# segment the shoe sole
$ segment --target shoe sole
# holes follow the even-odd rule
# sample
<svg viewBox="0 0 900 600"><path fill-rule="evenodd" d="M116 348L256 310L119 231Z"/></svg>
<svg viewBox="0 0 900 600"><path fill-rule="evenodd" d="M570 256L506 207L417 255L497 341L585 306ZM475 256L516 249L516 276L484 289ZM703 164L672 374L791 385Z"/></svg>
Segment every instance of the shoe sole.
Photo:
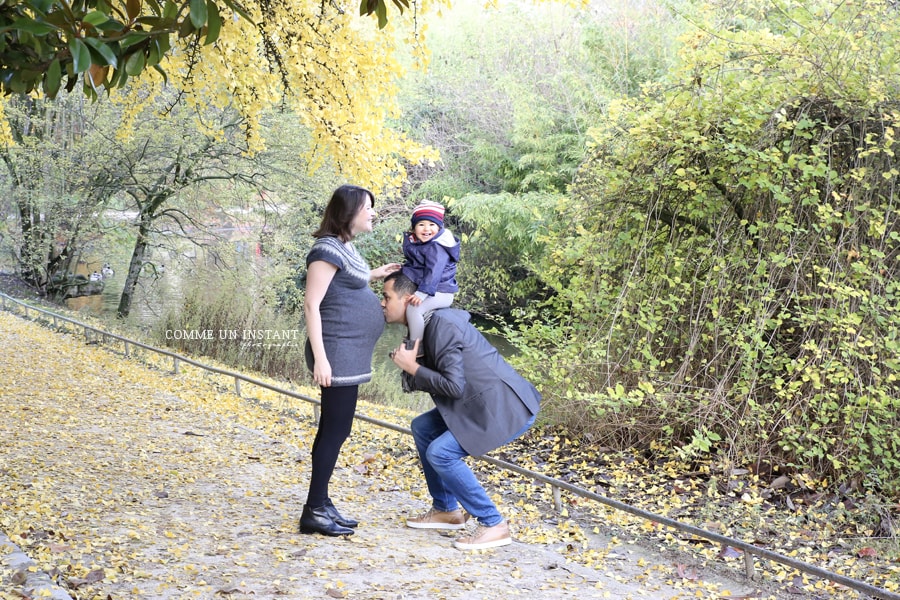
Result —
<svg viewBox="0 0 900 600"><path fill-rule="evenodd" d="M307 528L301 527L299 530L301 534L318 534L333 537L345 536L349 536L354 534L354 530L350 529L346 533L342 532L330 532L322 531L317 529Z"/></svg>
<svg viewBox="0 0 900 600"><path fill-rule="evenodd" d="M477 550L495 548L511 544L511 538L507 538L505 539L475 544L469 544L456 541L453 545L456 548L462 550Z"/></svg>
<svg viewBox="0 0 900 600"><path fill-rule="evenodd" d="M466 528L465 522L461 524L443 523L419 523L406 521L406 526L410 528L419 529L455 530L461 530Z"/></svg>

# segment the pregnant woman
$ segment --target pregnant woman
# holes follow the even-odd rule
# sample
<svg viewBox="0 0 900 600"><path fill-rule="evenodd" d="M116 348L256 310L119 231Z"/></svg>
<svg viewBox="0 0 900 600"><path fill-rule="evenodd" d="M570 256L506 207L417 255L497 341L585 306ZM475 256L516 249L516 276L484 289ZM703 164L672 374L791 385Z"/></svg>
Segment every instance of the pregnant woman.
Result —
<svg viewBox="0 0 900 600"><path fill-rule="evenodd" d="M357 403L359 385L370 380L373 348L385 325L379 298L369 286L372 280L381 279L400 268L400 263L390 263L372 270L351 242L358 234L373 231L374 195L363 187L344 185L335 190L325 210L320 227L313 234L316 240L307 256L307 280L304 306L308 339L306 349L306 362L321 390L321 415L311 453L311 476L307 499L300 520L300 532L334 536L351 535L358 522L340 514L329 497L329 483L342 446L350 433Z"/></svg>

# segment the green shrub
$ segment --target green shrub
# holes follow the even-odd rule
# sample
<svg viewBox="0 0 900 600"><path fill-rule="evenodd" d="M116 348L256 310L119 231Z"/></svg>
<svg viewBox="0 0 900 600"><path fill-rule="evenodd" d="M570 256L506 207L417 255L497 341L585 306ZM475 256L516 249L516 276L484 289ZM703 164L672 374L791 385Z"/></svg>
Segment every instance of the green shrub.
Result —
<svg viewBox="0 0 900 600"><path fill-rule="evenodd" d="M900 493L900 386L897 379L900 322L896 282L900 273L900 231L895 192L900 173L895 136L900 120L900 28L897 9L886 3L803 2L770 11L744 1L715 13L691 16L698 27L683 38L682 63L664 85L645 86L642 96L612 103L607 119L593 130L594 154L581 171L543 243L547 249L535 269L554 293L544 304L523 310L519 340L530 348L523 358L542 387L550 411L570 414L597 439L620 444L671 443L690 453L727 451L733 460L774 463L895 494Z"/></svg>

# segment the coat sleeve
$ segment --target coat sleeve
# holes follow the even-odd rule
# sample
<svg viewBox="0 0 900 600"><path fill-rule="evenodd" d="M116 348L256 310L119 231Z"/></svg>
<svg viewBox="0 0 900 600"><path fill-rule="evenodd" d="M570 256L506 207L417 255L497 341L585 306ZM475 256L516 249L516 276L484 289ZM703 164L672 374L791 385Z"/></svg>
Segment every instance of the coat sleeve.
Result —
<svg viewBox="0 0 900 600"><path fill-rule="evenodd" d="M428 361L434 368L421 364L415 375L415 386L417 390L440 396L451 401L457 400L463 397L466 386L463 352L463 340L460 330L454 325L447 322L446 326L436 328L431 336L426 336L428 346L427 352L433 359Z"/></svg>
<svg viewBox="0 0 900 600"><path fill-rule="evenodd" d="M443 247L436 243L432 242L427 249L423 278L417 290L431 296L435 295L438 286L440 282L449 259L448 253Z"/></svg>

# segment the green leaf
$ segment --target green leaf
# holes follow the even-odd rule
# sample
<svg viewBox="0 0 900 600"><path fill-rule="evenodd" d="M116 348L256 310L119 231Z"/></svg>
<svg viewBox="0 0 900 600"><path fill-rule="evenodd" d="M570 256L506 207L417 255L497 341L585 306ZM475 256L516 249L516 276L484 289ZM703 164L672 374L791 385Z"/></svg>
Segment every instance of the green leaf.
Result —
<svg viewBox="0 0 900 600"><path fill-rule="evenodd" d="M13 72L11 77L4 82L7 89L15 93L25 93L27 90L27 86L24 82L19 75L19 72Z"/></svg>
<svg viewBox="0 0 900 600"><path fill-rule="evenodd" d="M147 32L132 31L119 41L120 47L124 50L130 47L146 40L153 33Z"/></svg>
<svg viewBox="0 0 900 600"><path fill-rule="evenodd" d="M146 62L147 66L152 66L158 64L160 61L162 56L160 52L159 45L155 43L149 44Z"/></svg>
<svg viewBox="0 0 900 600"><path fill-rule="evenodd" d="M98 11L92 11L84 16L82 20L83 22L96 26L109 20L109 16Z"/></svg>
<svg viewBox="0 0 900 600"><path fill-rule="evenodd" d="M233 0L222 0L225 5L252 24L255 25L256 23L252 19L247 11L239 4Z"/></svg>
<svg viewBox="0 0 900 600"><path fill-rule="evenodd" d="M107 64L115 68L118 63L118 57L111 47L97 38L87 38L83 41L92 48L105 60Z"/></svg>
<svg viewBox="0 0 900 600"><path fill-rule="evenodd" d="M69 48L72 58L74 70L76 74L82 73L90 67L91 63L91 58L88 46L79 38L72 38L69 43Z"/></svg>
<svg viewBox="0 0 900 600"><path fill-rule="evenodd" d="M199 30L201 28L207 23L208 15L206 0L190 0L190 19L195 28Z"/></svg>
<svg viewBox="0 0 900 600"><path fill-rule="evenodd" d="M197 30L190 19L186 19L181 22L178 30L178 34L179 38L185 38L189 36Z"/></svg>
<svg viewBox="0 0 900 600"><path fill-rule="evenodd" d="M163 13L163 7L159 4L158 0L147 0L147 3L150 7L154 14L159 15Z"/></svg>
<svg viewBox="0 0 900 600"><path fill-rule="evenodd" d="M167 29L171 28L174 23L174 18L170 17L143 16L137 19L135 22L143 25L149 25L153 31L147 33L155 33L159 30Z"/></svg>
<svg viewBox="0 0 900 600"><path fill-rule="evenodd" d="M378 19L378 25L379 29L383 29L386 25L388 20L387 17L387 7L384 1L379 1L379 2L376 8L376 12Z"/></svg>
<svg viewBox="0 0 900 600"><path fill-rule="evenodd" d="M167 35L157 37L154 41L158 48L160 56L163 56L167 54L171 48L170 39L168 35Z"/></svg>
<svg viewBox="0 0 900 600"><path fill-rule="evenodd" d="M128 74L126 73L124 69L119 69L115 71L113 76L110 80L110 87L114 86L119 88L123 88L126 84L129 78Z"/></svg>
<svg viewBox="0 0 900 600"><path fill-rule="evenodd" d="M50 98L54 98L58 92L61 84L61 68L59 60L55 58L48 67L43 83L43 89L45 94Z"/></svg>
<svg viewBox="0 0 900 600"><path fill-rule="evenodd" d="M51 32L58 29L54 26L44 22L25 18L20 18L13 22L11 29L21 31L40 36Z"/></svg>
<svg viewBox="0 0 900 600"><path fill-rule="evenodd" d="M125 66L125 70L128 75L135 76L141 74L145 66L145 56L141 50L130 55L127 60Z"/></svg>
<svg viewBox="0 0 900 600"><path fill-rule="evenodd" d="M165 83L169 82L168 81L167 75L163 69L158 65L154 65L152 68L161 74Z"/></svg>
<svg viewBox="0 0 900 600"><path fill-rule="evenodd" d="M121 32L125 29L125 25L118 21L111 18L95 27L100 31L105 32Z"/></svg>
<svg viewBox="0 0 900 600"><path fill-rule="evenodd" d="M52 6L55 0L34 0L30 3L33 8L41 13L47 13Z"/></svg>
<svg viewBox="0 0 900 600"><path fill-rule="evenodd" d="M211 1L208 5L209 12L208 16L207 29L205 44L209 44L213 43L218 39L220 32L222 23L218 8L216 4Z"/></svg>
<svg viewBox="0 0 900 600"><path fill-rule="evenodd" d="M163 13L163 17L167 19L175 19L178 14L178 7L173 0L166 0L165 7Z"/></svg>

